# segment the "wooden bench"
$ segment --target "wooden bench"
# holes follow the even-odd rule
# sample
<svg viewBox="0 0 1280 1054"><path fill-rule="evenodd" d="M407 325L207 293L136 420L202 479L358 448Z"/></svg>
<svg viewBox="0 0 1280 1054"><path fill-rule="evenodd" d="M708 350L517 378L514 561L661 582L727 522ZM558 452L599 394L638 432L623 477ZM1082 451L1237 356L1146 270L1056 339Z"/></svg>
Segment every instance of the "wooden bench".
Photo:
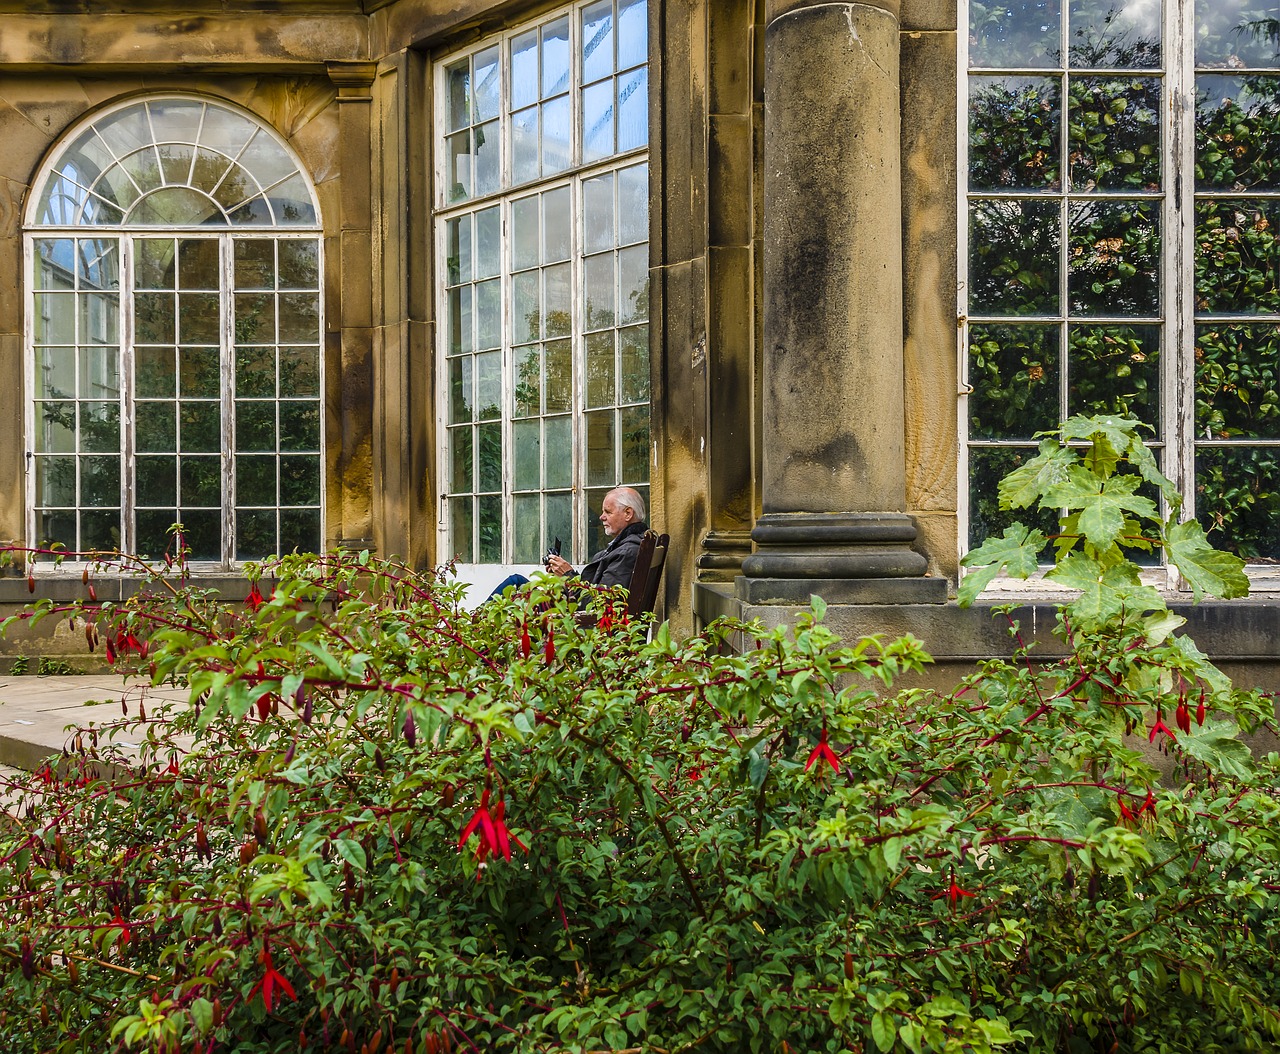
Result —
<svg viewBox="0 0 1280 1054"><path fill-rule="evenodd" d="M628 590L627 614L632 618L654 613L661 579L669 544L669 535L647 530L642 537Z"/></svg>

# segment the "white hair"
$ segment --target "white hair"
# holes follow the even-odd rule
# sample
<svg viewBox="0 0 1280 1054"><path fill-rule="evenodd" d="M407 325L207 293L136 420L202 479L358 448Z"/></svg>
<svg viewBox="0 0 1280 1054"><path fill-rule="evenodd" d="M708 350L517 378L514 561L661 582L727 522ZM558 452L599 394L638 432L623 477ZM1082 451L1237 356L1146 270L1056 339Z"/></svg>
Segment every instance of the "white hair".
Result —
<svg viewBox="0 0 1280 1054"><path fill-rule="evenodd" d="M619 487L610 492L614 499L616 504L632 509L637 522L644 522L646 518L646 510L644 500L637 491L628 487Z"/></svg>

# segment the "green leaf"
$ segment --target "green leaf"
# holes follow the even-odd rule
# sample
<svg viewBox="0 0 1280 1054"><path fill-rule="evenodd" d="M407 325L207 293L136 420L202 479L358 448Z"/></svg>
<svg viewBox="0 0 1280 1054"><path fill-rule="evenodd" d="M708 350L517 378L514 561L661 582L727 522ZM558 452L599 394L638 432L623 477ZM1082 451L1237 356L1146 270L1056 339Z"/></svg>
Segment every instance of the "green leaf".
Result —
<svg viewBox="0 0 1280 1054"><path fill-rule="evenodd" d="M872 1018L871 1026L872 1038L881 1051L890 1051L896 1043L896 1031L893 1024L893 1017L887 1011L878 1011Z"/></svg>
<svg viewBox="0 0 1280 1054"><path fill-rule="evenodd" d="M1028 578L1038 567L1038 555L1046 540L1041 531L1030 529L1020 524L1014 524L1007 528L1001 538L989 538L978 548L967 554L962 561L962 566L973 569L962 578L958 592L958 602L961 607L968 607L994 578L1003 573L1018 578Z"/></svg>
<svg viewBox="0 0 1280 1054"><path fill-rule="evenodd" d="M213 1005L211 1001L203 997L196 997L188 1007L198 1034L207 1035L213 1025Z"/></svg>
<svg viewBox="0 0 1280 1054"><path fill-rule="evenodd" d="M1067 606L1076 621L1102 623L1119 616L1124 610L1131 613L1150 610L1164 610L1165 604L1158 591L1141 583L1136 565L1127 562L1104 567L1099 561L1080 553L1072 553L1045 574L1046 579L1072 589L1080 590L1081 595Z"/></svg>
<svg viewBox="0 0 1280 1054"><path fill-rule="evenodd" d="M1037 456L1012 471L1001 480L998 486L998 500L1000 509L1025 508L1043 504L1041 500L1046 493L1066 479L1068 471L1077 463L1073 452L1053 439L1043 439L1040 444Z"/></svg>
<svg viewBox="0 0 1280 1054"><path fill-rule="evenodd" d="M1192 587L1195 600L1199 601L1206 593L1226 599L1248 596L1249 583L1244 571L1244 561L1237 556L1214 549L1208 541L1198 520L1188 520L1167 529L1165 542L1168 559Z"/></svg>
<svg viewBox="0 0 1280 1054"><path fill-rule="evenodd" d="M363 871L367 869L367 859L364 849L359 843L352 839L344 837L340 837L333 840L333 844L339 855L356 869Z"/></svg>
<svg viewBox="0 0 1280 1054"><path fill-rule="evenodd" d="M1253 759L1248 747L1239 737L1239 729L1232 721L1210 720L1204 725L1178 737L1178 742L1184 751L1194 759L1205 764L1218 773L1241 779L1249 779L1253 770Z"/></svg>

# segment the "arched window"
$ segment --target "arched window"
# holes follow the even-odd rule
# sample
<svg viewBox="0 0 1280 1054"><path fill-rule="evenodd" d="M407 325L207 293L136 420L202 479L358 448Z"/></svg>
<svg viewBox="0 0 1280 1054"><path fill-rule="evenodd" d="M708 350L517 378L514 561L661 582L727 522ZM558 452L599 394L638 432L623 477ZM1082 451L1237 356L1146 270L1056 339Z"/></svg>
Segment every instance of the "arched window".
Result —
<svg viewBox="0 0 1280 1054"><path fill-rule="evenodd" d="M28 531L34 543L79 552L117 549L153 556L166 550L170 525L182 522L193 560L219 567L284 551L318 549L322 542L321 234L314 190L295 157L276 133L245 112L194 96L170 95L126 102L71 130L34 185L26 220L28 335Z"/></svg>

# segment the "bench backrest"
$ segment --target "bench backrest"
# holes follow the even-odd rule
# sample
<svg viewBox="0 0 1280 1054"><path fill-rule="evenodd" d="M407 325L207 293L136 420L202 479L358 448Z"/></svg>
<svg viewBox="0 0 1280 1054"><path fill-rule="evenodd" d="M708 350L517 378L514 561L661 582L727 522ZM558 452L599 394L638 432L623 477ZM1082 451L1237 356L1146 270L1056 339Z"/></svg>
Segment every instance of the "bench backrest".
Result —
<svg viewBox="0 0 1280 1054"><path fill-rule="evenodd" d="M628 590L628 614L633 617L654 612L661 578L669 543L669 535L648 530L643 535Z"/></svg>

